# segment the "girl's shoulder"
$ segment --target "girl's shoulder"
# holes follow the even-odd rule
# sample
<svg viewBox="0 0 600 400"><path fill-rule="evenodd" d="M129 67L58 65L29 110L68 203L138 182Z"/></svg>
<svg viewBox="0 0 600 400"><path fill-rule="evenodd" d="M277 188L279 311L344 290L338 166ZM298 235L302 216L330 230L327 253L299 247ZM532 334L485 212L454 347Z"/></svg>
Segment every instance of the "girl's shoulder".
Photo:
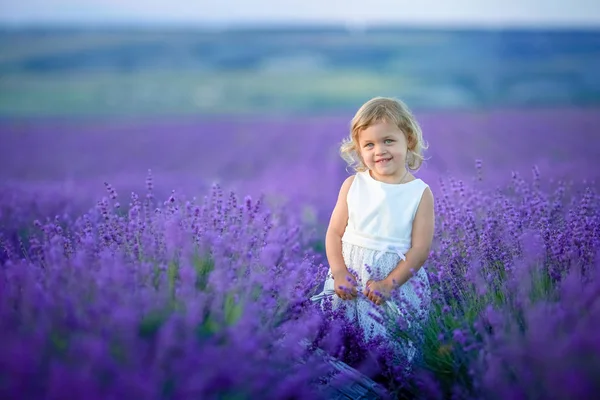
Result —
<svg viewBox="0 0 600 400"><path fill-rule="evenodd" d="M413 183L417 186L423 188L427 188L429 187L428 183L421 178L415 177L412 181L407 182L409 183Z"/></svg>
<svg viewBox="0 0 600 400"><path fill-rule="evenodd" d="M342 184L342 189L346 189L347 190L350 188L354 181L356 176L356 174L355 174L347 177Z"/></svg>
<svg viewBox="0 0 600 400"><path fill-rule="evenodd" d="M354 175L351 175L344 180L341 185L338 196L339 199L344 198L344 199L347 197L351 187L352 187L355 177Z"/></svg>
<svg viewBox="0 0 600 400"><path fill-rule="evenodd" d="M410 189L409 192L413 194L415 196L420 197L422 196L424 192L429 191L431 190L429 185L423 180L420 178L415 178L415 179L411 181L406 184Z"/></svg>

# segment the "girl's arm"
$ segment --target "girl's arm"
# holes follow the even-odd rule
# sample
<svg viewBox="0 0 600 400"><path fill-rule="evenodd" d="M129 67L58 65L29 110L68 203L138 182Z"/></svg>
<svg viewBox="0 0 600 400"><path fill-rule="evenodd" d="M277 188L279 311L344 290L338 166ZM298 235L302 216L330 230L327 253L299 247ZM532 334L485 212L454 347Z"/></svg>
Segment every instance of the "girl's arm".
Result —
<svg viewBox="0 0 600 400"><path fill-rule="evenodd" d="M347 194L355 176L349 176L343 183L340 189L337 201L332 213L326 234L325 243L327 258L334 278L341 273L348 273L342 253L342 239L348 220Z"/></svg>
<svg viewBox="0 0 600 400"><path fill-rule="evenodd" d="M412 244L410 249L406 254L406 259L401 261L395 269L385 278L383 283L391 290L401 286L409 280L418 271L428 258L432 243L434 234L435 215L434 214L434 201L433 194L428 186L424 192L422 197L413 222L412 237Z"/></svg>

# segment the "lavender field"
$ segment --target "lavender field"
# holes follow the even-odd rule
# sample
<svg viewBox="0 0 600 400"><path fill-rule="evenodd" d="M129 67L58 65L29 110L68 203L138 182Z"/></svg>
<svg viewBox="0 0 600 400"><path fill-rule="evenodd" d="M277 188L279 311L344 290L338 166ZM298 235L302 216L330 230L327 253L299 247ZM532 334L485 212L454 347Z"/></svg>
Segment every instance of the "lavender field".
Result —
<svg viewBox="0 0 600 400"><path fill-rule="evenodd" d="M355 398L356 381L347 371L359 371L363 385L372 378L374 398L445 399L589 399L600 390L600 202L600 81L599 32L489 32L383 31L360 34L339 30L230 32L0 31L0 392L1 399L310 399ZM337 152L356 107L375 94L403 97L413 107L429 145L423 167L415 174L430 185L435 196L436 228L432 251L426 264L433 290L433 308L419 335L400 318L394 340L414 343L420 350L412 365L394 363L386 341L367 342L335 312L312 303L309 298L320 291L328 266L324 251L324 233L341 184L349 174Z"/></svg>
<svg viewBox="0 0 600 400"><path fill-rule="evenodd" d="M347 174L335 148L348 128L346 118L167 120L147 122L6 121L1 124L2 244L0 359L0 392L4 398L119 398L328 398L330 387L343 387L344 381L314 349L320 348L377 380L390 396L413 398L589 398L598 388L600 344L597 339L600 231L597 160L600 113L594 108L474 113L431 112L418 114L430 145L429 160L417 175L431 184L436 197L437 223L435 244L427 266L434 284L435 306L421 343L423 354L410 373L389 363L385 345L360 342L334 313L320 311L307 299L317 292L327 269L323 251L323 231L342 180Z"/></svg>
<svg viewBox="0 0 600 400"><path fill-rule="evenodd" d="M318 222L326 221L333 206L339 186L348 173L337 151L338 144L347 132L349 120L346 116L282 118L246 118L237 116L226 119L169 119L130 122L61 120L55 121L0 121L3 145L0 149L0 180L11 189L6 195L22 192L49 206L58 206L65 198L70 202L80 199L86 205L104 195L103 181L109 181L124 194L143 189L147 170L152 169L161 198L167 198L173 189L191 196L203 196L214 182L241 194L266 195L275 203L289 202L314 215ZM595 187L598 176L597 160L600 155L600 112L597 108L571 109L512 110L480 112L462 111L418 112L429 145L428 158L418 175L436 188L440 179L451 176L471 184L475 178L475 160L483 160L485 178L478 185L490 189L509 184L513 170L529 180L534 165L540 170L546 184L563 180L580 188L587 183Z"/></svg>

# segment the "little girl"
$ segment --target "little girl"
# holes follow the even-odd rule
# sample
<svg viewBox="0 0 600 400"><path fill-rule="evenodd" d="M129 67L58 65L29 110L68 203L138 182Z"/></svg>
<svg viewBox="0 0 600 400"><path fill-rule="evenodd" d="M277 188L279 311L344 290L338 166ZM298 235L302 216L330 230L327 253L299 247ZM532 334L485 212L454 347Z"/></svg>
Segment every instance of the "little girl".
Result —
<svg viewBox="0 0 600 400"><path fill-rule="evenodd" d="M333 296L332 307L336 309L342 306L345 317L359 325L367 340L383 334L406 361L411 362L415 354L414 345L409 341L407 346L393 339L398 329L413 328L426 317L430 302L430 290L427 272L422 266L428 257L433 237L434 227L433 195L427 184L413 176L410 171L418 170L423 160L422 150L426 148L419 125L405 104L395 99L376 97L364 104L353 118L349 137L343 142L340 151L342 156L357 173L343 181L326 234L326 253L330 267L322 293L313 297L313 301L323 300L328 296Z"/></svg>

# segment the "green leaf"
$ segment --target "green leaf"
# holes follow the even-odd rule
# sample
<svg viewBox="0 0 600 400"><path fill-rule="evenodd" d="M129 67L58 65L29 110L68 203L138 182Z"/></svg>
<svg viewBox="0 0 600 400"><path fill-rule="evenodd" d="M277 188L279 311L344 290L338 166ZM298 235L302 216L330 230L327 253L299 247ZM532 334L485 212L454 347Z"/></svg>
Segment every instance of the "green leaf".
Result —
<svg viewBox="0 0 600 400"><path fill-rule="evenodd" d="M236 323L240 319L243 310L243 306L241 302L236 302L232 294L228 294L225 299L224 310L225 319L225 323L230 326Z"/></svg>
<svg viewBox="0 0 600 400"><path fill-rule="evenodd" d="M141 337L146 338L154 337L158 332L162 325L168 317L168 313L161 311L152 311L144 317L140 323L138 333Z"/></svg>
<svg viewBox="0 0 600 400"><path fill-rule="evenodd" d="M203 257L196 255L193 260L193 264L195 269L197 273L196 280L196 288L199 290L205 290L207 285L210 273L214 270L214 261L209 257Z"/></svg>

